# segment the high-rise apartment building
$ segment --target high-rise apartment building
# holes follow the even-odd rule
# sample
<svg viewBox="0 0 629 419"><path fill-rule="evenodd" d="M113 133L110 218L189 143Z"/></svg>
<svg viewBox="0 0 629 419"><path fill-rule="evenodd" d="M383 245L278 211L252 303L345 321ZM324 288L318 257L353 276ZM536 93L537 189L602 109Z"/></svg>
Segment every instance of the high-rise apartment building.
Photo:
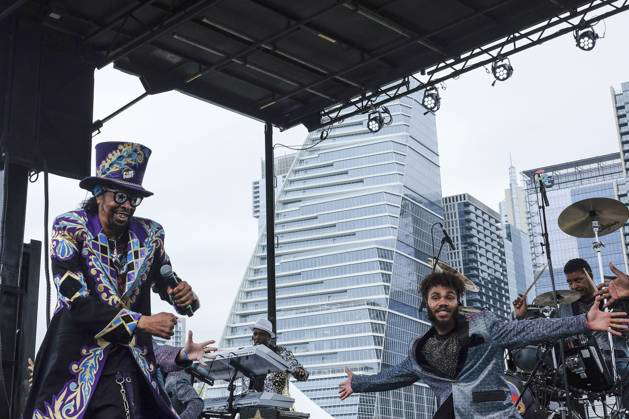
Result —
<svg viewBox="0 0 629 419"><path fill-rule="evenodd" d="M177 316L177 323L174 328L174 334L169 340L158 337L153 337L156 344L160 345L165 344L173 346L183 347L185 343L186 339L187 330L186 325L186 317Z"/></svg>
<svg viewBox="0 0 629 419"><path fill-rule="evenodd" d="M613 88L611 88L612 103L614 108L614 113L616 118L621 158L623 162L623 170L626 177L629 172L629 82L625 82L621 84L621 88L617 91Z"/></svg>
<svg viewBox="0 0 629 419"><path fill-rule="evenodd" d="M366 128L366 115L351 117L332 128L328 138L319 144L319 132L312 132L303 146L311 147L297 153L276 196L276 262L278 343L290 349L310 372L309 381L297 384L304 394L336 418L431 418L434 412L434 398L431 389L420 383L398 390L375 394L357 394L342 402L338 397L338 384L345 379L345 366L360 374L373 374L405 360L412 339L426 331L430 326L419 314L418 281L430 271L427 259L432 256L430 230L433 223L442 221L441 189L435 120L432 114L425 115L417 96L409 96L387 105L393 116L392 123L374 134ZM222 338L221 347L237 347L250 344L250 327L257 319L267 316L265 238L263 228L233 306ZM260 223L265 222L260 202Z"/></svg>
<svg viewBox="0 0 629 419"><path fill-rule="evenodd" d="M262 160L261 165L262 179L254 181L252 184L252 215L259 220L259 229L264 229L266 208L266 199L265 191L266 185L264 175L265 175L264 160ZM275 178L274 187L276 191L280 190L292 164L297 154L293 153L286 155L275 157L274 162L274 170Z"/></svg>
<svg viewBox="0 0 629 419"><path fill-rule="evenodd" d="M588 261L596 274L598 267L596 256L592 248L593 239L572 237L566 234L559 228L558 218L562 211L571 204L589 198L600 197L618 199L618 182L624 180L625 174L618 152L544 167L522 172L525 182L527 201L527 216L530 233L530 250L535 271L539 270L547 263L546 256L542 250L541 221L535 173L540 170L553 179L553 186L546 189L550 206L546 208L549 237L554 274L557 289L568 289L563 272L563 267L568 260L575 258L582 258ZM600 238L605 246L602 251L605 271L609 261L619 266L625 266L626 254L623 229ZM537 295L552 290L549 271L547 269L541 276L535 287Z"/></svg>
<svg viewBox="0 0 629 419"><path fill-rule="evenodd" d="M617 194L619 200L629 207L629 181L627 178L629 171L629 82L623 82L619 91L611 88L611 94L613 107L616 121L620 152L625 178L617 182ZM625 250L629 256L629 223L625 223L623 230L623 234Z"/></svg>
<svg viewBox="0 0 629 419"><path fill-rule="evenodd" d="M448 255L453 267L464 274L478 286L480 291L476 293L467 292L465 305L489 310L505 318L510 318L510 297L505 246L501 225L500 215L495 211L469 194L466 193L443 198L445 226L455 245L455 250L449 250Z"/></svg>

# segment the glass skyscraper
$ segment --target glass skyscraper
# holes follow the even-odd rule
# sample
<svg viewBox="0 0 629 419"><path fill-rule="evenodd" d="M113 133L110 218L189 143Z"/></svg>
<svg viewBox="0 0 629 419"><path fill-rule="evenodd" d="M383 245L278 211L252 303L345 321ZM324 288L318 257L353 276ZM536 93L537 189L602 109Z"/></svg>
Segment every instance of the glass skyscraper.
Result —
<svg viewBox="0 0 629 419"><path fill-rule="evenodd" d="M468 292L466 296L466 306L487 309L506 319L510 317L510 297L505 247L499 214L469 194L460 194L443 198L445 218L445 226L455 245L455 250L448 250L448 255L453 267L464 274L478 286L480 291L476 293Z"/></svg>
<svg viewBox="0 0 629 419"><path fill-rule="evenodd" d="M377 394L356 394L342 403L338 397L338 384L345 379L344 366L359 374L373 374L403 361L413 338L424 333L430 326L419 314L418 281L429 272L428 258L432 256L430 229L433 224L442 220L440 174L435 120L432 114L425 114L417 96L408 96L387 105L393 117L392 123L374 134L366 128L366 115L350 117L332 128L328 138L319 144L319 132L313 132L306 139L303 150L296 154L281 186L277 188L276 217L277 246L276 250L278 343L290 349L310 372L310 380L296 385L311 399L336 418L431 418L434 412L434 397L430 389L419 383L403 389ZM267 316L266 285L265 233L263 228L234 303L222 338L221 347L238 347L252 344L250 326L258 319ZM259 204L256 213L264 224L264 205Z"/></svg>
<svg viewBox="0 0 629 419"><path fill-rule="evenodd" d="M505 242L505 248L510 291L510 300L514 300L518 294L524 293L533 280L533 274L529 243L529 238L527 218L526 193L523 187L518 182L516 168L511 164L509 168L509 188L505 190L505 199L499 204L503 235Z"/></svg>
<svg viewBox="0 0 629 419"><path fill-rule="evenodd" d="M542 252L541 219L538 211L539 203L536 193L534 175L537 170L543 170L545 174L552 176L555 185L547 189L548 198L550 206L546 210L552 259L557 289L569 289L562 268L569 259L582 258L588 261L596 276L598 272L598 263L592 247L593 239L572 237L564 233L558 226L558 218L562 211L571 204L588 198L601 197L618 199L618 182L624 179L623 165L617 152L605 155L545 167L522 172L526 186L528 222L530 233L530 248L535 272L546 264L546 255ZM607 266L609 261L624 268L626 255L622 229L600 238L605 246L602 252L605 272L609 274ZM552 290L549 271L546 269L535 286L537 295Z"/></svg>

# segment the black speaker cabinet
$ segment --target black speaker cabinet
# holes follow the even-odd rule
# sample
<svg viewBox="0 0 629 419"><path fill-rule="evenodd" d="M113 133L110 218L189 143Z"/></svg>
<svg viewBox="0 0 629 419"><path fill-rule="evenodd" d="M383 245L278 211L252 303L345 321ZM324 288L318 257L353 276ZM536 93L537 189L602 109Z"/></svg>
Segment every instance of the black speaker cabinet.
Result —
<svg viewBox="0 0 629 419"><path fill-rule="evenodd" d="M79 38L50 29L27 17L19 16L0 21L0 145L11 161L33 169L43 170L46 165L50 173L79 179L89 175L90 170L92 121L93 115L94 66L87 60Z"/></svg>
<svg viewBox="0 0 629 419"><path fill-rule="evenodd" d="M2 369L0 380L4 382L9 402L10 418L16 418L20 417L30 389L28 378L28 358L35 360L35 346L40 268L41 256L41 242L33 240L28 244L24 244L21 262L19 285L0 285L0 319L1 337L0 342Z"/></svg>

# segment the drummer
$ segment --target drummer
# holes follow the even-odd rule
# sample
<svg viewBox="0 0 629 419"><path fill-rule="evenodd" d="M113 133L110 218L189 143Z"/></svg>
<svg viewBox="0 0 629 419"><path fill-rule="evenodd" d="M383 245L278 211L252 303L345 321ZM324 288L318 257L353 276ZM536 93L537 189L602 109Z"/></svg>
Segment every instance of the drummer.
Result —
<svg viewBox="0 0 629 419"><path fill-rule="evenodd" d="M591 267L587 261L581 258L577 258L568 261L564 267L564 273L570 289L581 294L579 300L570 304L563 304L559 306L559 317L568 317L588 312L594 302L597 290L592 280L593 276ZM616 358L616 366L618 374L621 378L623 383L623 407L629 410L629 349L626 338L614 336L614 346ZM595 338L599 347L610 363L611 361L611 354L607 332L591 332ZM527 307L526 301L520 296L513 303L517 318L521 319L526 317ZM616 272L623 273L616 269Z"/></svg>

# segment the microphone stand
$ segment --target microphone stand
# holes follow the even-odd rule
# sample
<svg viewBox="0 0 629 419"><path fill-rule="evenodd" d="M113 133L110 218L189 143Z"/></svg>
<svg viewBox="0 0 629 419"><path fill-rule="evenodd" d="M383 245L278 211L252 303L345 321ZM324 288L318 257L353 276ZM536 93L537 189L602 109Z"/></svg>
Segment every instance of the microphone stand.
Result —
<svg viewBox="0 0 629 419"><path fill-rule="evenodd" d="M546 255L548 268L552 287L555 308L559 314L559 303L557 297L557 292L551 255L551 250L549 240L546 209L549 205L548 197L546 192L546 188L540 175L537 175L538 182L534 182L535 186L536 194L540 194L543 202L540 204L538 199L538 209L541 213L542 219L542 232L543 244ZM565 403L570 409L571 401L568 385L564 349L564 338L559 338L559 359L561 367L561 378L565 393L565 400L559 404ZM566 419L566 405L560 407L562 419ZM559 366L555 365L556 369Z"/></svg>

